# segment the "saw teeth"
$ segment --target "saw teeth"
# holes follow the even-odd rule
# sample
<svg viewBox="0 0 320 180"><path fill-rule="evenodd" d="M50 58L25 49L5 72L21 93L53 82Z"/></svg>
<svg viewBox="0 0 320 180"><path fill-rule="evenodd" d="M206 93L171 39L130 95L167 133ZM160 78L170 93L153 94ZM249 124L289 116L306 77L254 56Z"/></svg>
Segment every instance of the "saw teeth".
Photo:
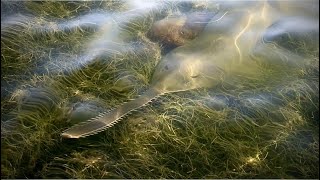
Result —
<svg viewBox="0 0 320 180"><path fill-rule="evenodd" d="M89 122L97 120L97 117L94 117L90 119L86 122Z"/></svg>
<svg viewBox="0 0 320 180"><path fill-rule="evenodd" d="M63 132L65 132L71 129L71 130L70 134L66 133L65 135L70 135L71 138L72 134L73 131L75 133L74 134L73 138L80 137L86 137L103 131L111 127L112 127L119 122L129 115L130 115L134 112L138 111L140 107L144 107L148 105L148 104L152 102L160 96L164 94L163 92L162 94L158 95L152 97L150 94L145 97L150 97L150 98L146 103L144 99L143 101L144 104L140 103L138 106L133 109L129 106L127 106L131 109L126 109L125 113L122 113L122 114L119 118L115 119L110 119L110 118L114 118L114 114L110 114L110 117L107 115L113 111L117 111L117 109L123 105L129 103L127 102L123 103L123 104L104 112L100 113L96 116L84 122L79 123L68 129ZM77 135L77 129L72 130L72 128L80 126L84 126L77 128L82 131L80 131ZM90 128L86 129L86 123L87 123L90 122L92 126ZM113 120L113 121L107 124L105 123L111 120ZM93 121L98 121L96 122L92 122Z"/></svg>

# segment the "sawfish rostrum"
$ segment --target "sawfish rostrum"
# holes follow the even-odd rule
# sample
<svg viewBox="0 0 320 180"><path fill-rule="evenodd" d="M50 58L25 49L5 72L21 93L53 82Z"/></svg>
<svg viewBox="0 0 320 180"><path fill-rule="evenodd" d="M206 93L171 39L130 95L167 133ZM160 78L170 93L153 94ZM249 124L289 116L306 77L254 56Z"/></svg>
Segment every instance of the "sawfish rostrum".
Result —
<svg viewBox="0 0 320 180"><path fill-rule="evenodd" d="M150 102L154 99L166 93L178 92L200 88L213 87L226 77L230 77L237 73L247 73L249 69L254 69L253 61L247 62L248 53L251 46L255 44L255 40L260 34L248 30L253 28L265 28L266 24L260 19L253 20L253 17L262 10L257 9L253 12L238 10L234 11L228 10L218 19L214 19L208 23L202 34L187 45L178 47L165 56L156 67L150 83L150 88L142 95L134 100L124 104L109 112L102 113L98 116L88 121L76 125L63 132L62 136L68 138L77 138L84 137L98 133L114 125L127 115ZM251 27L252 23L256 25Z"/></svg>

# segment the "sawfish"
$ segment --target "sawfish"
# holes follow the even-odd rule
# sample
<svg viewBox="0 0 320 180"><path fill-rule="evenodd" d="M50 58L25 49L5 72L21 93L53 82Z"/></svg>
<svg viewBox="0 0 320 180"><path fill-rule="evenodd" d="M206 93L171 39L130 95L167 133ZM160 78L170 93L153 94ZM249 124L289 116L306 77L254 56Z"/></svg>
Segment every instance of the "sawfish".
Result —
<svg viewBox="0 0 320 180"><path fill-rule="evenodd" d="M99 132L111 127L127 115L135 111L139 108L146 105L154 99L158 98L158 97L167 93L177 92L206 87L211 87L219 80L219 76L222 72L222 70L210 63L204 63L200 61L194 61L190 59L188 61L182 60L183 56L179 57L179 55L171 55L176 57L167 56L167 58L157 65L157 70L154 72L150 87L145 93L136 99L123 104L119 107L109 112L102 113L88 121L76 125L68 129L62 133L62 136L68 138L76 138L85 137ZM174 62L172 58L178 58L174 60Z"/></svg>
<svg viewBox="0 0 320 180"><path fill-rule="evenodd" d="M253 12L242 9L238 10L226 10L221 17L213 19L209 22L201 34L191 42L186 45L178 47L163 57L156 67L150 82L150 88L144 93L136 99L123 104L115 109L102 113L95 117L87 121L77 124L66 130L62 133L62 137L69 138L79 138L89 136L105 130L113 126L128 115L151 102L155 99L165 94L191 90L202 88L210 88L215 86L226 78L238 73L250 76L254 76L255 73L260 73L256 70L249 70L256 68L253 62L247 60L250 55L249 50L254 44L256 39L260 35L256 29L265 28L268 23L264 23L260 17L256 14L261 12L261 9L257 9ZM252 31L249 30L251 27Z"/></svg>

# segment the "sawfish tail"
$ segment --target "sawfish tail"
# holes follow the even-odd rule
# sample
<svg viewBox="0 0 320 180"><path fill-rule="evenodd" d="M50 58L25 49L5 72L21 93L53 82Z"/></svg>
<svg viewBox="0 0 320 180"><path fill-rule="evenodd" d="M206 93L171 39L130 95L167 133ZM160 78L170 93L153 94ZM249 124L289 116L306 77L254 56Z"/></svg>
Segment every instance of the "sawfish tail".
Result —
<svg viewBox="0 0 320 180"><path fill-rule="evenodd" d="M161 92L160 92L155 89L150 89L147 91L142 95L136 99L123 104L117 108L110 111L111 112L106 112L102 113L95 117L85 122L77 124L70 128L64 131L61 135L62 137L67 138L79 138L88 136L99 133L99 132L103 131L117 123L124 117L129 114L133 111L147 104L161 95Z"/></svg>

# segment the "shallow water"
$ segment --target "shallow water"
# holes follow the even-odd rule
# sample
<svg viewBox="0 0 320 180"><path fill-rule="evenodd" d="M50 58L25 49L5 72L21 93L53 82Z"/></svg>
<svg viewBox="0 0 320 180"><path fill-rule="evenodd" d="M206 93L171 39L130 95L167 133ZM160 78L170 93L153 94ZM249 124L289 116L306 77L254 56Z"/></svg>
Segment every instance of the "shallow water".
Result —
<svg viewBox="0 0 320 180"><path fill-rule="evenodd" d="M313 0L299 1L153 1L147 2L137 1L45 2L1 2L1 61L2 79L1 83L2 125L2 170L2 178L187 178L319 178L319 130L319 92L319 14L318 1ZM91 124L84 124L84 136L94 135L85 139L70 140L59 137L64 130L110 110L96 121L105 123L96 128Z"/></svg>

